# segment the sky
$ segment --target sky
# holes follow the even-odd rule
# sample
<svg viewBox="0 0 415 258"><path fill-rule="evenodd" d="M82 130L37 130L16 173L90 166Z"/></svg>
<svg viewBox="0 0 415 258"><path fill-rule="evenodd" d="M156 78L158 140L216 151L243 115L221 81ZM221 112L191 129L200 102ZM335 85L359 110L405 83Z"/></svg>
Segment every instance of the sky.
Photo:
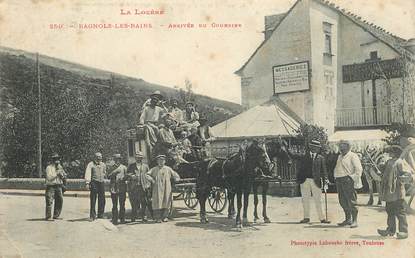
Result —
<svg viewBox="0 0 415 258"><path fill-rule="evenodd" d="M154 83L170 87L176 86L183 87L187 78L192 84L195 92L217 98L240 103L240 78L233 73L240 68L263 40L264 16L286 12L294 4L296 0L208 0L204 1L184 0L99 1L9 0L0 0L0 45L39 53L73 62L138 78ZM395 34L406 39L415 37L415 0L330 0L336 4L353 12ZM152 28L139 29L114 28L126 23L131 24L151 24ZM79 29L80 24L111 24L112 28L98 29ZM140 11L165 11L160 15L134 15L136 9ZM219 24L240 24L242 27L224 28L212 27L212 23ZM169 24L189 24L194 24L194 28L168 28ZM51 29L51 24L63 24L62 28ZM121 8L125 14L129 9L132 15L121 15ZM199 24L206 24L207 28L198 28Z"/></svg>

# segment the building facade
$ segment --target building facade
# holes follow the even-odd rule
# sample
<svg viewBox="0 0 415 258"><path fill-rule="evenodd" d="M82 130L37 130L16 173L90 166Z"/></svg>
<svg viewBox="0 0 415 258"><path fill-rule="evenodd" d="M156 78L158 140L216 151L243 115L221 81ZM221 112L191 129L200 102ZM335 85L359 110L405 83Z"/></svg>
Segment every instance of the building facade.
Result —
<svg viewBox="0 0 415 258"><path fill-rule="evenodd" d="M306 123L317 124L326 128L330 134L337 130L369 128L377 128L395 122L401 122L413 112L414 92L411 76L405 73L405 68L413 64L414 59L414 40L408 41L398 37L327 1L317 0L299 0L285 13L265 17L264 40L241 68L235 72L241 79L242 105L248 109L267 101L275 94Z"/></svg>

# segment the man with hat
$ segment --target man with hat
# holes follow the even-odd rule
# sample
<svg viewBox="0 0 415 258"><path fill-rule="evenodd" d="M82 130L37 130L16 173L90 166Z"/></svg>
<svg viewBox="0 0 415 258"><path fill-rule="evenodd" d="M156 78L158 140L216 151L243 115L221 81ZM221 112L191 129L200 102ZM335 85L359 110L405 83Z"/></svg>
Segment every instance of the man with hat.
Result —
<svg viewBox="0 0 415 258"><path fill-rule="evenodd" d="M313 197L316 210L321 223L330 223L330 221L326 220L324 216L321 203L322 191L321 192L322 183L328 184L328 178L325 158L320 154L321 150L321 143L316 140L312 140L308 145L308 150L303 155L290 153L292 157L299 159L299 168L297 171L297 181L300 185L300 189L301 193L304 216L300 223L310 223L310 202Z"/></svg>
<svg viewBox="0 0 415 258"><path fill-rule="evenodd" d="M167 222L168 210L170 208L172 201L172 197L171 180L173 179L177 181L181 178L174 170L169 167L165 165L166 157L165 155L157 155L157 166L151 169L147 174L153 178L154 182L152 190L152 206L157 223L163 222Z"/></svg>
<svg viewBox="0 0 415 258"><path fill-rule="evenodd" d="M412 185L415 179L415 128L411 126L411 127L405 129L401 134L399 140L400 147L403 148L402 152L396 161L392 170L392 174L395 180L392 181L393 184L391 189L395 189L394 195L384 197L392 197L390 205L387 208L392 216L388 216L388 229L383 231L381 230L377 232L382 235L390 235L394 233L395 217L397 217L399 222L399 231L397 234L397 239L404 239L408 238L408 226L405 213L405 202L404 198L406 194L405 185ZM392 226L389 226L390 222Z"/></svg>
<svg viewBox="0 0 415 258"><path fill-rule="evenodd" d="M133 223L136 219L138 210L140 207L140 216L145 223L147 220L145 213L147 208L149 209L151 216L153 216L150 201L150 193L149 191L151 186L152 178L147 175L149 169L148 165L142 162L143 158L143 153L137 150L135 157L136 162L129 165L127 170L128 190L129 197L132 208L131 220Z"/></svg>
<svg viewBox="0 0 415 258"><path fill-rule="evenodd" d="M103 218L105 207L105 185L104 181L106 177L106 165L102 160L103 158L101 153L97 152L94 156L95 156L94 160L89 163L86 168L85 174L85 178L86 186L90 191L90 222L98 218ZM95 210L97 198L98 196L98 216L96 213L96 208Z"/></svg>
<svg viewBox="0 0 415 258"><path fill-rule="evenodd" d="M45 178L46 188L45 196L46 204L46 215L45 219L49 221L54 219L59 219L61 212L63 204L63 195L62 191L63 181L67 176L60 162L60 156L56 153L51 155L52 163L47 166L46 171L46 180ZM52 218L52 205L54 201L54 206L53 219Z"/></svg>
<svg viewBox="0 0 415 258"><path fill-rule="evenodd" d="M393 236L396 232L396 219L398 219L399 225L399 233L397 234L398 238L407 238L408 228L405 212L405 199L404 201L405 191L404 182L400 180L399 168L399 158L402 152L402 147L395 145L387 147L385 150L391 158L386 163L382 178L381 190L379 192L382 196L384 201L386 202L387 222L387 227L385 230L381 229L376 230L382 236Z"/></svg>
<svg viewBox="0 0 415 258"><path fill-rule="evenodd" d="M150 95L150 99L146 101L144 105L143 110L140 117L140 123L142 124L146 124L147 122L151 122L157 124L165 111L166 114L169 110L167 109L162 101L163 97L160 92L161 91L155 91L154 93Z"/></svg>
<svg viewBox="0 0 415 258"><path fill-rule="evenodd" d="M345 214L345 221L338 223L338 226L349 226L352 228L356 228L358 226L357 223L358 209L357 204L357 194L355 189L358 189L362 187L361 177L363 169L359 158L357 154L351 151L351 146L349 142L344 140L340 140L339 145L340 155L338 156L336 164L334 171L334 175L335 179L339 202Z"/></svg>
<svg viewBox="0 0 415 258"><path fill-rule="evenodd" d="M407 128L400 136L400 140L399 138L400 145L403 149L400 159L403 161L401 165L401 171L407 173L408 176L414 174L415 172L415 128L413 127L409 127L411 128Z"/></svg>
<svg viewBox="0 0 415 258"><path fill-rule="evenodd" d="M159 134L158 125L164 113L166 113L169 111L167 109L161 101L162 97L159 91L157 91L150 95L150 102L144 107L140 116L139 123L146 126L148 130L148 138L146 139L147 143L150 147L154 147L157 140Z"/></svg>
<svg viewBox="0 0 415 258"><path fill-rule="evenodd" d="M112 223L116 225L119 219L122 224L125 223L125 204L127 187L126 182L126 177L127 167L121 163L121 158L122 160L121 154L114 154L113 158L115 163L113 171L109 173L108 177L110 180L110 191L112 202ZM119 211L118 208L118 203L119 205Z"/></svg>
<svg viewBox="0 0 415 258"><path fill-rule="evenodd" d="M199 120L199 114L195 109L194 103L190 101L188 101L185 106L185 110L183 114L183 121L184 123L192 128L197 128L200 124L198 120Z"/></svg>

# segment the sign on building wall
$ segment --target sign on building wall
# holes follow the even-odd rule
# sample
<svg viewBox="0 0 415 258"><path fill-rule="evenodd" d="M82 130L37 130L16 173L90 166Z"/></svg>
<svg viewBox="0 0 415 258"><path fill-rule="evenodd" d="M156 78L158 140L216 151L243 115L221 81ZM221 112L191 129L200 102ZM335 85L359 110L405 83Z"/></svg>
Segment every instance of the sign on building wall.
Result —
<svg viewBox="0 0 415 258"><path fill-rule="evenodd" d="M303 62L283 65L273 66L273 78L274 94L281 93L297 91L309 90L310 86L309 71L309 61Z"/></svg>
<svg viewBox="0 0 415 258"><path fill-rule="evenodd" d="M390 79L393 78L398 78L402 77L403 73L403 66L399 59L390 59L386 60L371 62L360 63L347 65L343 65L342 69L343 77L343 82L345 83L363 81L369 80L373 80L386 77Z"/></svg>

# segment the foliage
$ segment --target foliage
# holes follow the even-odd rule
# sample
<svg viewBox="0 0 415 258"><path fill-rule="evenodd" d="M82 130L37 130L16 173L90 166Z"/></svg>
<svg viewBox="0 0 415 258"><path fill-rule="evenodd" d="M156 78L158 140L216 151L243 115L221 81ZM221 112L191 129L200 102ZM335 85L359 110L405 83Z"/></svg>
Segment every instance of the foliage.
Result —
<svg viewBox="0 0 415 258"><path fill-rule="evenodd" d="M313 140L316 140L320 142L324 151L326 147L327 149L327 145L328 139L327 130L323 127L316 125L307 124L303 124L296 130L297 136L297 140L302 143L306 146Z"/></svg>
<svg viewBox="0 0 415 258"><path fill-rule="evenodd" d="M42 165L44 169L48 162L48 158L52 152L58 152L62 157L63 164L77 164L67 168L72 179L83 174L84 168L95 152L102 152L105 159L117 152L127 157L127 145L126 130L134 126L138 120L142 106L148 97L157 87L142 86L142 84L150 84L143 81L123 76L111 76L111 79L87 77L83 74L42 64L40 65L41 89L42 143ZM26 57L0 53L0 161L5 162L6 177L27 177L37 174L37 157L38 109L36 64L34 60ZM195 100L197 95L193 93L191 83L187 80L184 94L185 98ZM206 107L207 98L198 96L197 100L201 102L200 109L204 112L211 112ZM215 114L219 114L219 119L226 119L234 113L228 113L224 116L221 112L212 112L212 120L217 118ZM173 94L164 94L169 98Z"/></svg>
<svg viewBox="0 0 415 258"><path fill-rule="evenodd" d="M389 145L399 145L399 140L401 133L411 128L413 125L406 123L393 123L390 125L386 126L383 130L387 132L390 135L383 139L383 141L384 141Z"/></svg>

